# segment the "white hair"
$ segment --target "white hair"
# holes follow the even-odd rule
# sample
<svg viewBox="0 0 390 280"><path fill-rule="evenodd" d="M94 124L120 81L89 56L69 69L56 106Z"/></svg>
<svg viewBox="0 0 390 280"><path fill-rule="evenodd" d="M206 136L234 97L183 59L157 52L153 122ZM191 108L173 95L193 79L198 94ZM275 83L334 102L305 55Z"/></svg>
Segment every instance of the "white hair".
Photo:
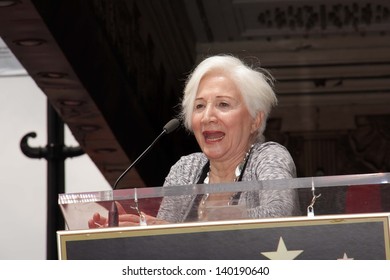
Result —
<svg viewBox="0 0 390 280"><path fill-rule="evenodd" d="M277 99L273 87L274 79L268 71L260 67L252 68L239 59L231 55L216 55L204 59L194 70L188 77L185 85L182 103L181 118L185 127L192 132L192 125L191 121L194 104L199 84L204 76L209 73L214 72L222 73L232 80L239 90L250 113L253 118L260 112L264 112L264 117L261 125L258 130L257 139L263 141L265 140L263 135L266 125L266 121L273 106L277 105Z"/></svg>

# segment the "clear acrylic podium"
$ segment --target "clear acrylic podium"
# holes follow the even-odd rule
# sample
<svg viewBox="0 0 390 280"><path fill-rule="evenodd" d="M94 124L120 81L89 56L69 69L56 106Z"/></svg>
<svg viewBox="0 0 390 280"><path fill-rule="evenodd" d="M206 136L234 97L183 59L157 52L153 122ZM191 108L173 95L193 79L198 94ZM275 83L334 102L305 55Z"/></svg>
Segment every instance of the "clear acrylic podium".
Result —
<svg viewBox="0 0 390 280"><path fill-rule="evenodd" d="M57 232L59 259L117 259L241 259L302 259L311 260L362 259L366 260L383 259L390 259L390 228L389 224L390 212L390 173L376 173L353 175L313 177L224 184L197 185L128 189L82 193L67 193L59 195L59 205L65 218L67 230ZM209 215L214 218L180 223L169 223L161 225L144 225L129 227L105 227L93 229L88 229L88 221L95 212L107 217L114 201L120 203L128 213L138 214L133 207L138 201L139 210L149 215L155 216L159 209L162 198L168 196L196 196L213 193L260 191L282 191L291 188L298 196L301 215L296 216L272 218L248 218L244 209L231 207L217 207L209 210Z"/></svg>

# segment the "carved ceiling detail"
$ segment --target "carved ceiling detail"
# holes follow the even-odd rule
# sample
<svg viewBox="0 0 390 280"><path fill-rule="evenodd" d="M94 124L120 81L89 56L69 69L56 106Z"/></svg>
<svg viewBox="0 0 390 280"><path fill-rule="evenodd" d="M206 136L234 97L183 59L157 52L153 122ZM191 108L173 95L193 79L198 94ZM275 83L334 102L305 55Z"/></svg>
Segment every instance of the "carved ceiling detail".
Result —
<svg viewBox="0 0 390 280"><path fill-rule="evenodd" d="M301 1L294 3L290 3L283 5L274 2L273 7L269 7L258 13L257 20L260 29L265 29L288 30L296 34L306 35L315 32L315 34L342 33L359 32L374 31L385 32L383 26L390 24L390 4L385 2L381 3L371 3L371 1L344 1L341 3L333 3L327 4L326 1Z"/></svg>

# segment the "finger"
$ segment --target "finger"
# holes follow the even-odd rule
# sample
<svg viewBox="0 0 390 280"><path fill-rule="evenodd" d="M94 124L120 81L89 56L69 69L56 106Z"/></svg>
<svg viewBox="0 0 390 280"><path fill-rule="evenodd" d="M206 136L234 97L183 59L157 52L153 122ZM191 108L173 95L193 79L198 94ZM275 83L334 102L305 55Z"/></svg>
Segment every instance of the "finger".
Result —
<svg viewBox="0 0 390 280"><path fill-rule="evenodd" d="M148 215L143 212L140 213L142 214L144 218L148 225L149 224L155 224L156 219L157 221L156 217L149 215Z"/></svg>
<svg viewBox="0 0 390 280"><path fill-rule="evenodd" d="M104 223L101 223L96 221L92 219L88 220L88 227L91 228L101 228L105 226Z"/></svg>
<svg viewBox="0 0 390 280"><path fill-rule="evenodd" d="M119 226L121 227L132 226L139 226L139 222L133 223L135 222L131 222L128 221L124 222L119 222Z"/></svg>
<svg viewBox="0 0 390 280"><path fill-rule="evenodd" d="M146 219L147 226L148 225L154 225L167 224L169 223L163 220L157 219L156 217L149 215L144 214L144 212L141 212L144 216Z"/></svg>
<svg viewBox="0 0 390 280"><path fill-rule="evenodd" d="M94 213L93 218L93 223L94 223L96 227L102 227L106 226L106 225L108 222L107 218L100 215L100 213Z"/></svg>
<svg viewBox="0 0 390 280"><path fill-rule="evenodd" d="M88 227L91 228L96 228L97 226L94 221L95 220L92 219L88 220Z"/></svg>
<svg viewBox="0 0 390 280"><path fill-rule="evenodd" d="M126 214L126 212L124 208L120 203L116 201L116 203L115 201L118 211L118 213L119 215Z"/></svg>
<svg viewBox="0 0 390 280"><path fill-rule="evenodd" d="M119 222L126 222L135 223L139 223L139 217L138 215L130 214L122 214L124 215L119 215Z"/></svg>
<svg viewBox="0 0 390 280"><path fill-rule="evenodd" d="M100 221L101 218L100 213L94 213L93 218L94 221Z"/></svg>

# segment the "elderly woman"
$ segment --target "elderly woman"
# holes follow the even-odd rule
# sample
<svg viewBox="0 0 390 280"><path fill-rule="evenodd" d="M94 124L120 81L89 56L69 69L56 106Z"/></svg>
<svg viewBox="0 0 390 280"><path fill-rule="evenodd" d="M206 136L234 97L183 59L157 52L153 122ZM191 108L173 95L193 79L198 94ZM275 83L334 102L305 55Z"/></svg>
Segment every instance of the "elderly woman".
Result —
<svg viewBox="0 0 390 280"><path fill-rule="evenodd" d="M296 176L295 165L288 151L282 146L274 142L264 142L263 133L265 129L267 118L271 109L278 102L272 88L273 78L263 69L253 69L245 64L238 58L227 55L219 55L207 58L200 63L189 77L186 83L182 105L181 119L188 130L193 133L202 151L182 157L171 169L165 180L164 186L176 186L194 184L208 184L244 181L292 178ZM298 206L296 193L292 190L272 190L260 191L229 192L200 195L167 196L163 198L157 217L145 215L146 224L173 223L197 220L202 220L202 209L209 206L237 205L245 208L247 217L254 218L277 217L298 215ZM119 217L120 225L130 225L139 224L139 217L131 214L124 214ZM94 228L92 220L89 225ZM99 220L100 216L93 219ZM123 209L119 210L123 214Z"/></svg>
<svg viewBox="0 0 390 280"><path fill-rule="evenodd" d="M292 178L296 176L295 165L288 151L282 146L274 142L264 142L263 133L266 125L266 121L271 109L278 102L272 88L273 78L263 69L252 69L237 58L227 55L211 56L202 61L196 68L187 81L182 102L182 117L185 127L194 134L202 152L183 156L171 169L163 185L178 185L224 183L239 181L264 180L287 178ZM198 205L229 204L234 203L245 206L248 216L254 218L274 217L298 215L298 207L296 193L290 190L276 191L269 190L238 193L214 193L203 196L200 201L193 196L165 197L160 208L157 218L163 220L171 222L182 222L190 219L187 214L190 208L197 209Z"/></svg>

